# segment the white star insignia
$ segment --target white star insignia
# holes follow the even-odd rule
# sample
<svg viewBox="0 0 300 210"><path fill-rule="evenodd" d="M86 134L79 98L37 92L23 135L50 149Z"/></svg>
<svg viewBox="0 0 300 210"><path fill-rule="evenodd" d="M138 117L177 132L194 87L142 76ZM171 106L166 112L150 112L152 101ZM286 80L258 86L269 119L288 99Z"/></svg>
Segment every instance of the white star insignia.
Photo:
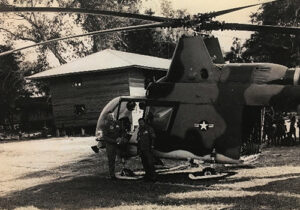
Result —
<svg viewBox="0 0 300 210"><path fill-rule="evenodd" d="M203 121L199 124L200 126L200 130L207 131L208 130L208 126L210 126L204 121Z"/></svg>
<svg viewBox="0 0 300 210"><path fill-rule="evenodd" d="M214 128L214 124L210 124L210 123L204 120L199 123L195 123L194 126L194 127L199 128L200 128L201 131L206 131L210 128Z"/></svg>

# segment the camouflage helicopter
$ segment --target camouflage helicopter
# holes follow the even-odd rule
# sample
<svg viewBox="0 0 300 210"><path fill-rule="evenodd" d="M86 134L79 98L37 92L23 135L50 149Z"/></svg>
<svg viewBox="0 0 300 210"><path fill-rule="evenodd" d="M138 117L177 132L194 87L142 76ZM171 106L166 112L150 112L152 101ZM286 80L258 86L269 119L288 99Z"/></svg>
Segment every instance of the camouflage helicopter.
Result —
<svg viewBox="0 0 300 210"><path fill-rule="evenodd" d="M212 155L215 163L240 163L241 147L243 141L249 134L259 116L261 108L270 106L282 109L296 109L300 101L300 68L290 69L284 66L270 63L245 63L225 64L222 55L217 38L204 39L200 36L188 37L184 36L179 40L170 65L167 75L159 80L148 85L145 97L136 97L124 96L113 99L105 106L100 115L96 131L97 138L101 139L101 130L108 112L114 112L118 120L127 117L131 120L131 127L134 127L134 110L139 117L150 119L157 135L154 147L154 152L157 157L175 159L195 159L203 161L211 161ZM76 37L122 31L147 29L161 27L187 27L199 32L203 31L224 30L263 31L273 33L299 34L300 28L290 27L228 23L222 23L211 20L215 17L260 4L255 4L246 6L216 12L200 14L190 17L177 19L120 12L97 10L90 10L79 8L27 7L11 7L1 8L0 12L63 12L82 13L98 15L107 15L147 20L153 22L148 24L103 30L94 32L50 40L10 51L1 53L0 56L27 48ZM136 156L136 137L133 131L125 156Z"/></svg>

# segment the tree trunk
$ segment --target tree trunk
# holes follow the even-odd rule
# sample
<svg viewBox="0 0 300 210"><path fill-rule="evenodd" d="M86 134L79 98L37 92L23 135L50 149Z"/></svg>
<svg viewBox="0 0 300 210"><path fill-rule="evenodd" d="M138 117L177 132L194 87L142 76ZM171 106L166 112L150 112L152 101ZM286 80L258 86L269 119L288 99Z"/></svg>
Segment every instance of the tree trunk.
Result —
<svg viewBox="0 0 300 210"><path fill-rule="evenodd" d="M60 64L66 64L67 63L57 51L57 49L53 46L49 45L48 47L58 60L59 60Z"/></svg>

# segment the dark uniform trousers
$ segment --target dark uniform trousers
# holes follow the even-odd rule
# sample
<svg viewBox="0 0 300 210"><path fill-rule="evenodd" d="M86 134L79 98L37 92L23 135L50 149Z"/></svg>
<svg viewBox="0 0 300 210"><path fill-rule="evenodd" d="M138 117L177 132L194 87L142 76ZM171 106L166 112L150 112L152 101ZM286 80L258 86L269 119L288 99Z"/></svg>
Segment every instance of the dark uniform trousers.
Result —
<svg viewBox="0 0 300 210"><path fill-rule="evenodd" d="M109 172L110 176L113 177L115 176L115 163L117 151L116 145L115 144L106 142L106 151L108 160Z"/></svg>
<svg viewBox="0 0 300 210"><path fill-rule="evenodd" d="M111 122L107 123L103 130L103 133L106 144L106 151L108 160L109 172L109 173L111 177L115 177L115 162L117 153L117 149L116 140L120 135L121 131L120 129L120 125L116 122Z"/></svg>
<svg viewBox="0 0 300 210"><path fill-rule="evenodd" d="M154 131L151 127L147 126L143 127L145 128L139 128L138 135L138 143L139 153L142 161L143 167L145 171L145 177L146 179L155 180L157 176L154 166L154 159L151 148L151 145L153 145L153 141L155 137L155 135Z"/></svg>
<svg viewBox="0 0 300 210"><path fill-rule="evenodd" d="M145 177L151 179L155 179L157 175L156 174L154 166L154 160L152 152L149 150L142 150L141 152L140 150L140 155L142 162L143 167L145 171Z"/></svg>

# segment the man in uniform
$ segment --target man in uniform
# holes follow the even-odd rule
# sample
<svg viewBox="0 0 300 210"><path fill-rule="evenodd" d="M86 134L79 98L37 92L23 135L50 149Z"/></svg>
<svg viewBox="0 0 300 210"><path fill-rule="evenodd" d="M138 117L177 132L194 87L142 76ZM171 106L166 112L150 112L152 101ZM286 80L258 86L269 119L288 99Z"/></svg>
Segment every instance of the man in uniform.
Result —
<svg viewBox="0 0 300 210"><path fill-rule="evenodd" d="M139 129L137 134L138 148L139 154L141 158L144 170L145 170L145 175L144 179L147 181L155 181L157 176L155 172L154 164L154 160L152 152L152 150L154 147L154 141L155 137L156 137L153 129L150 125L146 124L144 119L140 118L138 121L139 125Z"/></svg>
<svg viewBox="0 0 300 210"><path fill-rule="evenodd" d="M116 179L115 174L115 163L117 152L117 138L120 137L121 133L121 127L114 117L114 113L108 113L107 117L103 130L103 138L106 144L106 150L108 161L109 170L110 178L112 179Z"/></svg>

